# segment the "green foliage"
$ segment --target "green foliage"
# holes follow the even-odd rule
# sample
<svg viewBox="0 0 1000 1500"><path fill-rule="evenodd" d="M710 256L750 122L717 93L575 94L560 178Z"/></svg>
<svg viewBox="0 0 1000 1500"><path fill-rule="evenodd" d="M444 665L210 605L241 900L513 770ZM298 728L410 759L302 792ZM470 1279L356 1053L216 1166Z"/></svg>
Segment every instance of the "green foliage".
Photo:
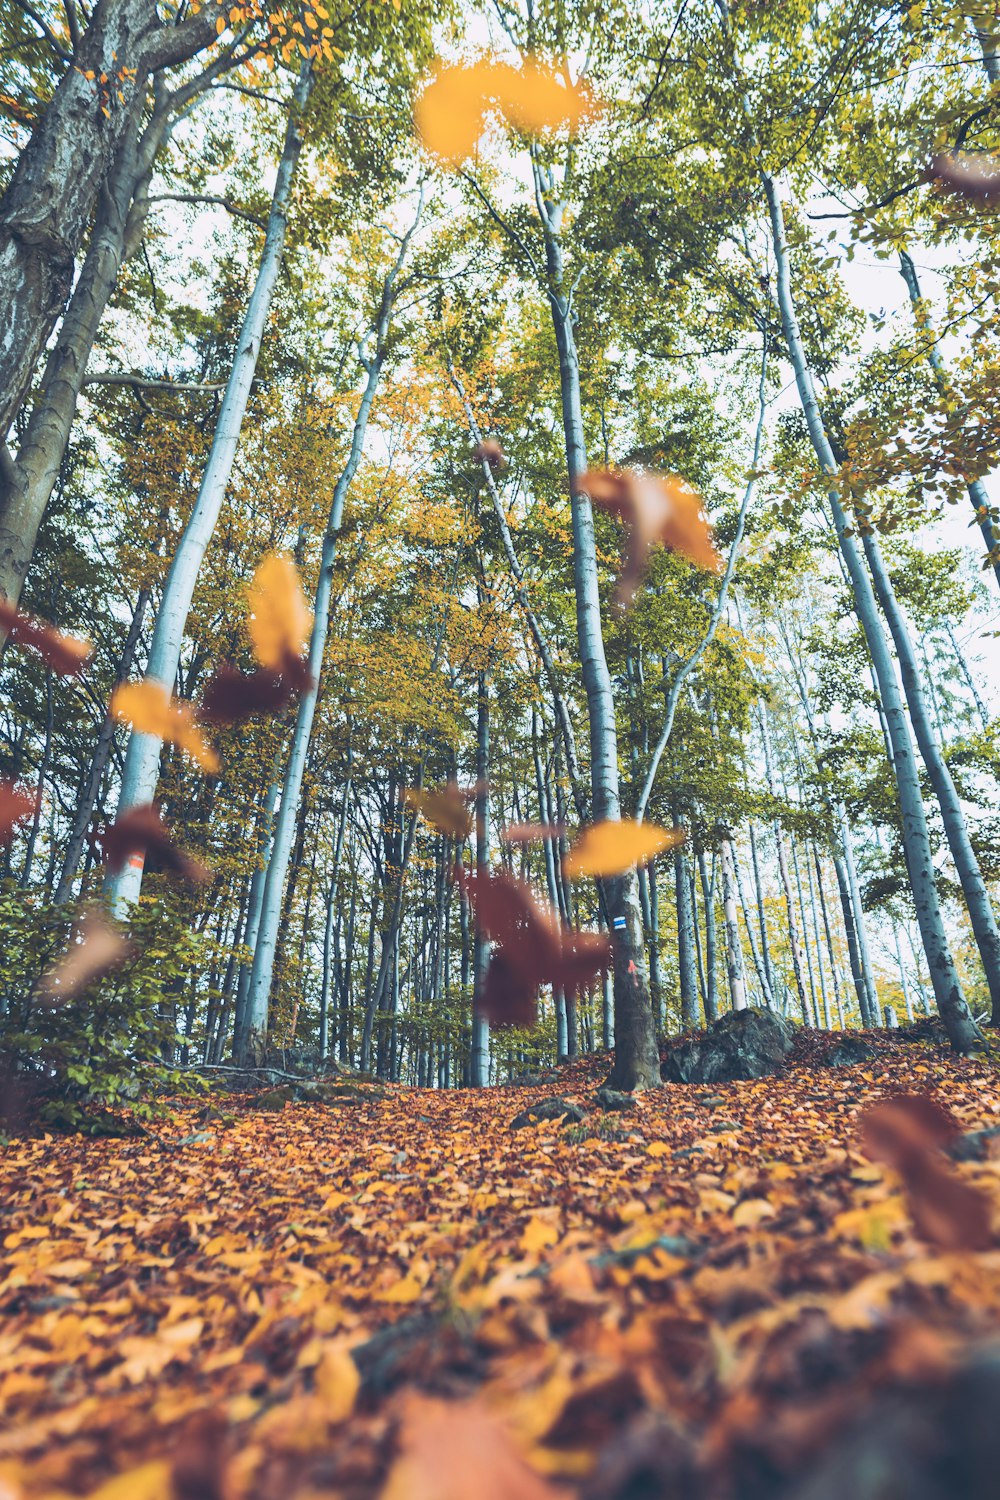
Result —
<svg viewBox="0 0 1000 1500"><path fill-rule="evenodd" d="M40 1004L34 994L39 978L65 948L79 911L71 905L57 906L37 892L28 893L7 882L0 890L0 918L5 938L0 961L0 1050L6 1082L25 1102L25 1114L39 1124L100 1134L123 1128L118 1113L124 1108L131 1120L152 1119L163 1109L157 1095L192 1087L192 1080L168 1065L177 1041L176 1002L182 986L202 957L200 939L182 925L165 901L144 902L133 912L132 927L137 956L115 975L88 987L70 1002L53 1005Z"/></svg>

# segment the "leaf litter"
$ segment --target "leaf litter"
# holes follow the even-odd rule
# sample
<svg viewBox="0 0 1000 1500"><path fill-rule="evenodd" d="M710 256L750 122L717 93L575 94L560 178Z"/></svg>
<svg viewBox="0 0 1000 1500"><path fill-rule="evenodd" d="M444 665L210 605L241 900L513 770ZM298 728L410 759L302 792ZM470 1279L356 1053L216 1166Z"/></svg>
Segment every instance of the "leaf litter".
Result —
<svg viewBox="0 0 1000 1500"><path fill-rule="evenodd" d="M547 1087L432 1092L358 1081L320 1101L263 1114L250 1094L178 1106L158 1134L139 1139L15 1138L0 1158L6 1216L0 1241L0 1483L14 1500L76 1495L143 1500L409 1496L620 1499L637 1494L785 1496L878 1392L942 1378L1000 1326L1000 1097L989 1065L879 1034L877 1060L860 1068L823 1066L828 1037L805 1033L784 1073L757 1082L663 1088L643 1094L627 1117L603 1115L593 1093L603 1074L601 1057L567 1065L547 1081L587 1113L571 1131L552 1121L512 1132L512 1116ZM980 1249L943 1252L910 1212L914 1166L928 1157L984 1205L992 1226ZM954 1129L975 1146L944 1169L943 1145ZM896 1097L917 1093L934 1104L922 1114Z"/></svg>

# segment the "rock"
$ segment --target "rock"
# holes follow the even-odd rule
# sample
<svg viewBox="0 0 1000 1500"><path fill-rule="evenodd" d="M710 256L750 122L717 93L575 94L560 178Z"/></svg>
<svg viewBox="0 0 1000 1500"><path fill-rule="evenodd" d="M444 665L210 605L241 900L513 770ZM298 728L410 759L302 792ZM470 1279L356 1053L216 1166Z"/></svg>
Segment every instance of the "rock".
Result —
<svg viewBox="0 0 1000 1500"><path fill-rule="evenodd" d="M829 1067L849 1066L874 1061L878 1056L876 1049L861 1036L846 1034L836 1040L826 1051L821 1060L821 1065Z"/></svg>
<svg viewBox="0 0 1000 1500"><path fill-rule="evenodd" d="M205 1144L210 1143L215 1140L215 1136L211 1133L204 1131L198 1131L178 1139L175 1145L180 1148L198 1144Z"/></svg>
<svg viewBox="0 0 1000 1500"><path fill-rule="evenodd" d="M738 1132L741 1128L739 1122L728 1119L723 1119L712 1122L707 1128L709 1134L718 1133Z"/></svg>
<svg viewBox="0 0 1000 1500"><path fill-rule="evenodd" d="M958 1137L946 1148L949 1155L956 1161L983 1161L1000 1154L1000 1126L994 1126L966 1133Z"/></svg>
<svg viewBox="0 0 1000 1500"><path fill-rule="evenodd" d="M520 1129L530 1125L535 1125L541 1121L562 1119L564 1124L578 1124L584 1121L586 1113L576 1105L560 1097L551 1097L531 1106L518 1114L511 1122L511 1129Z"/></svg>
<svg viewBox="0 0 1000 1500"><path fill-rule="evenodd" d="M252 1102L253 1109L266 1112L281 1112L294 1096L294 1085L286 1084L263 1091L254 1098Z"/></svg>
<svg viewBox="0 0 1000 1500"><path fill-rule="evenodd" d="M716 1108L728 1105L728 1100L721 1096L708 1094L710 1095L699 1095L695 1096L695 1101L706 1108Z"/></svg>
<svg viewBox="0 0 1000 1500"><path fill-rule="evenodd" d="M933 1042L945 1047L950 1047L948 1036L942 1020L938 1015L923 1017L897 1029L895 1035L896 1040L907 1042Z"/></svg>
<svg viewBox="0 0 1000 1500"><path fill-rule="evenodd" d="M508 1088L537 1087L543 1086L546 1080L541 1074L524 1073L508 1079L504 1086Z"/></svg>
<svg viewBox="0 0 1000 1500"><path fill-rule="evenodd" d="M606 1112L614 1112L627 1113L633 1111L636 1107L636 1101L632 1095L603 1087L597 1090L595 1097L600 1108Z"/></svg>
<svg viewBox="0 0 1000 1500"><path fill-rule="evenodd" d="M680 1041L670 1048L661 1068L661 1076L667 1081L677 1083L713 1083L755 1079L776 1073L793 1047L794 1033L792 1026L773 1011L747 1009L729 1014L717 1020L706 1035Z"/></svg>

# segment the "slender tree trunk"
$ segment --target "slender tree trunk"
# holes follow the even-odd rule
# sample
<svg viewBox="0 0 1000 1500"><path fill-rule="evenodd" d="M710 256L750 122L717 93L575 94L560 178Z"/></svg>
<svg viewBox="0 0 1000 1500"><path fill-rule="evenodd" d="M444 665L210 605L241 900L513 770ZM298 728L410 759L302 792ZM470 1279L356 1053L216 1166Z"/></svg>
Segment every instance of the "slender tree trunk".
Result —
<svg viewBox="0 0 1000 1500"><path fill-rule="evenodd" d="M890 732L908 868L915 906L938 1004L953 1047L960 1053L973 1052L980 1046L980 1037L970 1014L948 944L936 888L930 841L910 733L871 583L845 513L835 478L838 468L821 415L801 335L792 291L783 213L775 184L768 172L761 170L760 178L769 210L777 275L777 298L784 336L810 438L824 476L835 533L851 580L856 608L871 655Z"/></svg>
<svg viewBox="0 0 1000 1500"><path fill-rule="evenodd" d="M953 627L950 621L945 626L955 659L967 688L975 704L983 729L988 728L990 721L990 715L980 695L969 667L965 653L960 647L956 639Z"/></svg>
<svg viewBox="0 0 1000 1500"><path fill-rule="evenodd" d="M734 873L740 905L751 954L765 1006L770 1009L775 1008L775 999L772 988L770 976L765 966L756 939L754 925L745 891L738 858L736 858L734 848Z"/></svg>
<svg viewBox="0 0 1000 1500"><path fill-rule="evenodd" d="M489 834L490 802L488 781L490 772L490 714L486 673L481 671L477 678L477 715L476 774L478 786L475 804L475 856L477 873L484 877L489 871ZM489 1023L482 1009L482 998L490 951L489 939L477 928L473 960L473 983L471 1053L471 1079L473 1087L485 1087L489 1084L490 1062L490 1046Z"/></svg>
<svg viewBox="0 0 1000 1500"><path fill-rule="evenodd" d="M949 382L946 368L930 326L928 305L922 296L915 264L906 250L899 250L900 272L907 287L918 333L927 339L926 355L938 390L943 396L949 395ZM977 479L965 481L969 498L986 547L986 555L990 562L995 579L1000 585L1000 535L994 522L995 508L991 506L983 481ZM991 82L1000 81L993 39L988 52L984 34L978 33L983 47L984 60Z"/></svg>
<svg viewBox="0 0 1000 1500"><path fill-rule="evenodd" d="M240 963L235 1004L233 1050L234 1059L239 1060L247 1055L248 1000L250 976L260 923L265 881L269 858L274 815L281 789L276 755L267 789L258 827L256 857L249 889L246 923L241 945L249 951L250 958Z"/></svg>
<svg viewBox="0 0 1000 1500"><path fill-rule="evenodd" d="M302 144L301 117L309 98L313 75L309 61L302 65L292 101L257 279L245 315L198 498L171 565L157 615L146 674L172 693L177 673L184 630L200 567L225 497L280 265L286 230L292 183ZM156 736L135 731L129 737L118 807L118 815L151 800L155 791L161 744ZM120 876L108 880L108 893L117 912L138 899L143 869L128 865Z"/></svg>
<svg viewBox="0 0 1000 1500"><path fill-rule="evenodd" d="M52 756L54 717L53 690L53 675L50 668L46 673L46 706L45 733L42 755L40 759L36 787L36 804L29 831L21 884L26 888L30 883L44 800L44 793Z"/></svg>
<svg viewBox="0 0 1000 1500"><path fill-rule="evenodd" d="M700 881L702 889L706 940L705 945L706 955L705 959L706 979L704 991L705 1018L710 1024L718 1018L717 951L718 947L715 901L716 881L716 869L714 855L710 874L704 850L699 849L697 859Z"/></svg>
<svg viewBox="0 0 1000 1500"><path fill-rule="evenodd" d="M761 961L773 1003L778 1000L773 968L771 958L766 919L766 910L763 885L761 874L755 825L751 819L748 826L748 834L753 875L757 917L761 942Z"/></svg>
<svg viewBox="0 0 1000 1500"><path fill-rule="evenodd" d="M605 651L601 616L593 512L590 498L577 487L587 467L572 295L566 290L561 235L564 207L556 198L554 180L532 152L536 206L542 226L546 252L547 292L558 354L563 427L571 499L574 583L579 650L589 718L593 818L597 821L621 819L617 729L612 682ZM655 1022L649 996L637 878L634 871L602 881L604 902L614 937L615 1059L607 1081L609 1086L627 1091L659 1086L660 1076Z"/></svg>
<svg viewBox="0 0 1000 1500"><path fill-rule="evenodd" d="M674 850L674 864L678 945L678 963L682 1027L686 1029L696 1027L698 1018L698 981L695 951L693 914L687 864L682 845L677 845Z"/></svg>
<svg viewBox="0 0 1000 1500"><path fill-rule="evenodd" d="M747 1009L747 1000L743 958L739 933L735 871L735 859L730 830L722 827L721 832L721 860L723 887L723 906L726 936L726 964L732 1011Z"/></svg>
<svg viewBox="0 0 1000 1500"><path fill-rule="evenodd" d="M1000 933L988 891L968 831L968 827L951 773L928 713L919 666L910 634L894 591L875 532L863 530L863 545L880 607L888 623L896 651L910 723L940 809L944 829L960 883L990 993L994 1024L1000 1024Z"/></svg>
<svg viewBox="0 0 1000 1500"><path fill-rule="evenodd" d="M108 713L101 726L88 770L86 781L79 797L54 899L58 905L69 900L85 845L86 835L97 807L102 782L114 742L115 722ZM115 686L127 680L138 643L150 594L149 589L142 589L138 597L116 674Z"/></svg>

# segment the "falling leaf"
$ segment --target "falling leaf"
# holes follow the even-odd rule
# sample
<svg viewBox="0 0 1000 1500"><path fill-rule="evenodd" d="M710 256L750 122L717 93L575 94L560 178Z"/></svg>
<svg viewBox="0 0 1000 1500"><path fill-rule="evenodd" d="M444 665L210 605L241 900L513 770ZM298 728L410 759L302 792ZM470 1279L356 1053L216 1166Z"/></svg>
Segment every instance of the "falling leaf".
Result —
<svg viewBox="0 0 1000 1500"><path fill-rule="evenodd" d="M205 770L211 773L218 771L220 763L217 755L195 722L191 705L184 701L172 699L163 686L151 678L141 682L124 684L116 688L111 698L111 714L118 721L131 723L136 731L149 734L177 745Z"/></svg>
<svg viewBox="0 0 1000 1500"><path fill-rule="evenodd" d="M412 1397L407 1407L400 1438L400 1455L393 1466L378 1500L561 1500L562 1494L528 1467L498 1420L478 1401L454 1403Z"/></svg>
<svg viewBox="0 0 1000 1500"><path fill-rule="evenodd" d="M594 503L618 516L627 526L627 539L624 566L617 588L618 603L623 607L630 605L647 567L649 552L655 544L663 544L706 570L718 572L722 561L715 547L710 526L704 516L700 496L676 476L661 476L643 469L620 470L586 471L575 483L575 490L589 495Z"/></svg>
<svg viewBox="0 0 1000 1500"><path fill-rule="evenodd" d="M289 658L301 658L309 642L313 619L305 598L297 568L291 559L279 554L268 554L259 564L250 586L248 627L254 654L261 665L277 672L283 671Z"/></svg>
<svg viewBox="0 0 1000 1500"><path fill-rule="evenodd" d="M0 845L8 844L17 823L35 812L38 805L38 796L18 788L14 782L0 781Z"/></svg>
<svg viewBox="0 0 1000 1500"><path fill-rule="evenodd" d="M945 152L934 155L928 167L928 177L939 184L946 190L984 206L993 206L1000 201L1000 157L984 153L963 153Z"/></svg>
<svg viewBox="0 0 1000 1500"><path fill-rule="evenodd" d="M135 955L135 945L126 939L99 906L90 906L83 911L73 932L67 952L39 981L37 993L42 1003L51 1004L71 1000L90 984L121 967Z"/></svg>
<svg viewBox="0 0 1000 1500"><path fill-rule="evenodd" d="M918 1235L944 1250L984 1250L992 1243L991 1206L986 1194L957 1175L940 1153L958 1131L948 1112L927 1095L900 1094L873 1106L863 1113L858 1122L863 1146L869 1156L888 1163L899 1174L905 1189L908 1208Z"/></svg>
<svg viewBox="0 0 1000 1500"><path fill-rule="evenodd" d="M487 464L491 469L497 470L505 466L506 460L501 445L494 439L485 439L475 445L473 452L473 457L476 461Z"/></svg>
<svg viewBox="0 0 1000 1500"><path fill-rule="evenodd" d="M591 94L582 84L566 84L550 69L528 57L519 69L504 63L486 61L468 65L437 65L415 106L415 119L424 145L445 164L457 167L475 148L484 128L486 115L497 110L515 127L530 134L564 126L574 131L595 106Z"/></svg>
<svg viewBox="0 0 1000 1500"><path fill-rule="evenodd" d="M684 829L666 829L630 820L609 820L585 827L564 857L563 870L568 879L578 879L587 876L605 877L620 874L633 867L647 863L658 854L684 841Z"/></svg>
<svg viewBox="0 0 1000 1500"><path fill-rule="evenodd" d="M459 867L455 873L456 883L473 906L479 928L498 945L489 962L482 1000L483 1011L495 1027L534 1025L538 990L543 983L572 996L585 987L611 962L611 946L606 934L574 931L563 926L555 912L539 903L529 886L503 873L479 871L469 874Z"/></svg>
<svg viewBox="0 0 1000 1500"><path fill-rule="evenodd" d="M199 710L199 717L206 722L220 726L231 725L255 716L276 714L288 704L296 694L309 690L314 686L314 680L303 658L288 656L279 672L265 666L250 674L244 673L230 663L223 663L208 682Z"/></svg>
<svg viewBox="0 0 1000 1500"><path fill-rule="evenodd" d="M565 831L565 824L520 823L507 825L500 835L501 841L507 844L524 844L561 837Z"/></svg>
<svg viewBox="0 0 1000 1500"><path fill-rule="evenodd" d="M151 850L166 868L192 884L204 884L213 877L208 866L184 853L173 841L162 820L157 804L147 804L132 808L103 830L96 841L100 845L109 869L114 873L120 872L131 858L142 865L144 855Z"/></svg>
<svg viewBox="0 0 1000 1500"><path fill-rule="evenodd" d="M62 675L74 675L80 672L92 655L93 649L89 641L66 635L47 623L38 621L23 613L4 599L0 598L0 630L5 631L10 642L36 649L44 660L53 670Z"/></svg>
<svg viewBox="0 0 1000 1500"><path fill-rule="evenodd" d="M412 788L404 790L402 799L405 806L421 813L423 817L439 831L450 837L464 839L471 833L474 821L468 804L477 796L478 788L463 790L455 782L449 782L439 791Z"/></svg>

